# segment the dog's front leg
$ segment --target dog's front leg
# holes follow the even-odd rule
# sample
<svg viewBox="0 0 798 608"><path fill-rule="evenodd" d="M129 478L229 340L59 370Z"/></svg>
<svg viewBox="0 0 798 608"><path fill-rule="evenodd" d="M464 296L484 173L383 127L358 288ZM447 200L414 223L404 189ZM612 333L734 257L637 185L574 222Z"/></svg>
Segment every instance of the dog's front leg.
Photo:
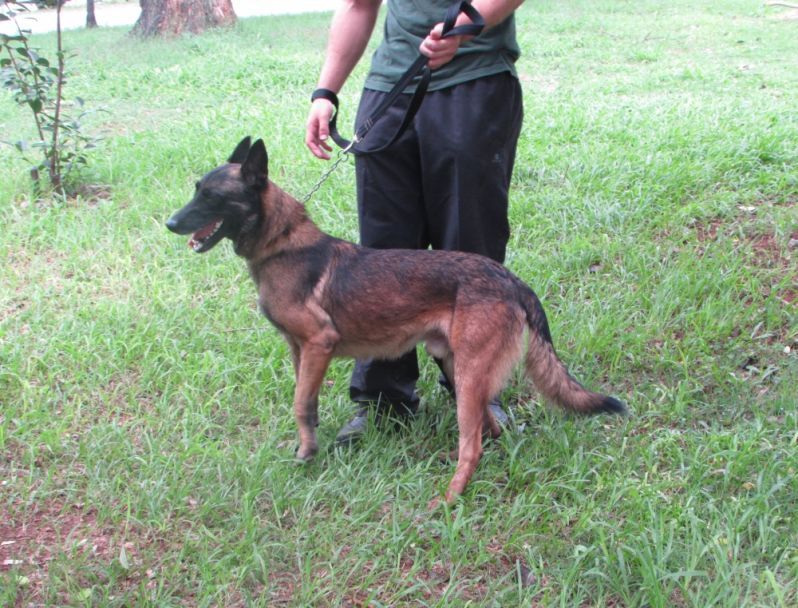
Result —
<svg viewBox="0 0 798 608"><path fill-rule="evenodd" d="M323 379L331 358L330 349L308 342L300 347L297 380L294 399L294 411L299 433L299 445L296 455L297 460L308 461L318 452L318 446L316 436L316 427L318 423L318 397Z"/></svg>

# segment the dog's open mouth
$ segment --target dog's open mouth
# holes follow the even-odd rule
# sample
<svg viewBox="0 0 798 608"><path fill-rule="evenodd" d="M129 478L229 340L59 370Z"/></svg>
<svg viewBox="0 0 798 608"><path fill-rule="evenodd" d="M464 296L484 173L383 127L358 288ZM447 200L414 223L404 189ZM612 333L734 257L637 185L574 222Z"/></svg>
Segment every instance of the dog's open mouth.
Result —
<svg viewBox="0 0 798 608"><path fill-rule="evenodd" d="M196 252L201 252L214 245L217 239L212 239L218 232L223 224L223 219L215 220L194 233L188 242L188 246Z"/></svg>

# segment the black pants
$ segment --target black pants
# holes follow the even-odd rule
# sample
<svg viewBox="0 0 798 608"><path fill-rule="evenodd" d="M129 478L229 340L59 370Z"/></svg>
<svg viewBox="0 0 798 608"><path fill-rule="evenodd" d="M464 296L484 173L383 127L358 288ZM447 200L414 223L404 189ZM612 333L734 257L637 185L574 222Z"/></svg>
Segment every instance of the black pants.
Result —
<svg viewBox="0 0 798 608"><path fill-rule="evenodd" d="M410 127L394 145L383 152L356 156L356 174L361 245L376 248L429 248L475 252L503 263L510 232L508 218L508 193L523 114L520 84L510 73L503 73L428 93ZM397 360L357 360L350 384L350 397L357 402L374 402L403 411L415 411L419 402L415 387L419 374L416 352L415 348ZM405 108L399 102L370 130L362 145L377 147L394 133ZM357 125L370 115L386 93L365 89L358 110Z"/></svg>

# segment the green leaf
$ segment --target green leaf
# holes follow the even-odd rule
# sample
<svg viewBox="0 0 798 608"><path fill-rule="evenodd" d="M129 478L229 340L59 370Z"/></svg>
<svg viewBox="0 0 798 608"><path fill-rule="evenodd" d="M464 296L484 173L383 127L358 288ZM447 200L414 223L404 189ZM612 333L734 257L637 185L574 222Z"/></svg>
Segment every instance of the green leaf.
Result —
<svg viewBox="0 0 798 608"><path fill-rule="evenodd" d="M6 0L6 4L11 5L22 11L29 11L32 9L25 4L17 0ZM34 4L36 3L34 0Z"/></svg>
<svg viewBox="0 0 798 608"><path fill-rule="evenodd" d="M27 101L33 112L37 113L41 112L43 106L42 101L41 99L37 98L31 100Z"/></svg>

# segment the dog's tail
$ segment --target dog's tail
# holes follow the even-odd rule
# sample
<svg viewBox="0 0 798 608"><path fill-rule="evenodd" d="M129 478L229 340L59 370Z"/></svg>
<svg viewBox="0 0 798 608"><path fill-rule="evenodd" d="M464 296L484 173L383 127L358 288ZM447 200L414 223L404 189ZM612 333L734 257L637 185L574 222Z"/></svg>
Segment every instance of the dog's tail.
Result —
<svg viewBox="0 0 798 608"><path fill-rule="evenodd" d="M544 397L562 407L569 410L584 414L610 413L624 415L628 412L626 406L615 398L589 391L570 375L564 363L559 359L554 348L546 316L539 299L531 289L519 281L520 300L526 314L529 329L528 348L525 360L525 369L527 374Z"/></svg>

